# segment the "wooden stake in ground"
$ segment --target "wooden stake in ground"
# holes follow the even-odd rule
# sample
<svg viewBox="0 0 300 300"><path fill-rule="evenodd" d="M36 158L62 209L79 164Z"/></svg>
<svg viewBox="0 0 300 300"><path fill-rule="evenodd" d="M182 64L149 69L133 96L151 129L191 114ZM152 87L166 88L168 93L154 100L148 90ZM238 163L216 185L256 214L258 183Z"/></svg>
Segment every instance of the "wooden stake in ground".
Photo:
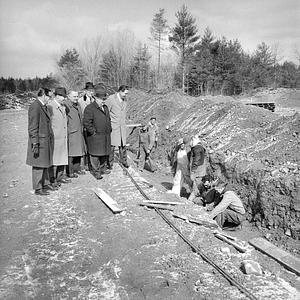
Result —
<svg viewBox="0 0 300 300"><path fill-rule="evenodd" d="M93 190L98 197L103 201L106 206L110 208L110 210L114 213L119 213L123 211L125 209L122 209L114 199L113 199L105 192L100 188L97 188Z"/></svg>

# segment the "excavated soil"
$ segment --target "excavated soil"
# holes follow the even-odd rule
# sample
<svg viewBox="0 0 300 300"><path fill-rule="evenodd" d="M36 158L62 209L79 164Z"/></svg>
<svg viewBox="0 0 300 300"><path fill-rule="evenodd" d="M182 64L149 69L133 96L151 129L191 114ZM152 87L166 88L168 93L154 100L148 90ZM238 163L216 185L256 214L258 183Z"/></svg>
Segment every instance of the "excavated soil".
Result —
<svg viewBox="0 0 300 300"><path fill-rule="evenodd" d="M27 111L21 110L1 110L0 115L1 156L0 165L1 208L0 215L0 299L179 299L246 299L245 295L240 292L189 248L169 226L153 211L139 206L138 203L144 200L119 166L115 166L113 172L100 181L88 174L72 180L71 184L65 185L58 191L46 197L35 196L31 189L31 170L25 163L27 140ZM264 236L282 249L286 249L297 256L299 249L296 226L299 220L299 151L299 114L283 117L255 107L246 106L231 98L197 98L187 97L175 92L164 95L152 95L132 90L130 101L130 122L147 121L152 114L156 115L160 129L160 143L155 155L159 171L155 174L144 171L141 175L153 183L155 187L143 186L151 199L166 199L166 188L170 187L172 182L166 153L179 136L205 132L205 142L209 153L211 168L216 174L229 180L243 199L248 212L248 220L241 231L230 233L240 239L248 250L244 254L214 237L210 229L173 218L170 212L165 213L184 234L216 263L229 273L259 299L299 299L300 282L298 277L285 269L272 259L253 249L246 241L252 237ZM95 196L93 189L99 187L104 189L125 209L124 213L114 214ZM256 260L262 267L262 275L246 275L240 270L241 262L246 259ZM179 209L201 215L203 211L183 198L173 199L186 204ZM130 138L133 153L136 148L136 131ZM141 179L139 174L131 166L130 171L136 179Z"/></svg>

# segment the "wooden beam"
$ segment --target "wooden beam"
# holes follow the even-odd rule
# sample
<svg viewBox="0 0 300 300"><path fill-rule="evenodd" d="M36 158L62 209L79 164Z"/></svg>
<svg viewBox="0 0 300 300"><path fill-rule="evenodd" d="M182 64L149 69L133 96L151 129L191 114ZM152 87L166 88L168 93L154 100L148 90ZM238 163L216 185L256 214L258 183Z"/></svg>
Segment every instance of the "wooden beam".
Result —
<svg viewBox="0 0 300 300"><path fill-rule="evenodd" d="M212 223L205 220L198 219L190 216L182 215L175 213L173 213L173 215L174 217L182 219L190 222L193 223L207 227L211 229L218 229L219 227L216 223Z"/></svg>
<svg viewBox="0 0 300 300"><path fill-rule="evenodd" d="M156 200L158 201L154 200L147 200L143 201L143 203L158 204L173 205L183 205L186 203L171 201L162 201Z"/></svg>
<svg viewBox="0 0 300 300"><path fill-rule="evenodd" d="M250 246L251 245L265 254L269 256L281 264L289 270L295 273L299 276L300 276L300 260L289 253L277 247L265 239L260 237L258 238L254 238L250 240L249 241Z"/></svg>
<svg viewBox="0 0 300 300"><path fill-rule="evenodd" d="M125 209L122 209L114 199L113 199L105 192L100 188L97 188L93 190L95 193L104 203L113 213L119 213L123 211Z"/></svg>
<svg viewBox="0 0 300 300"><path fill-rule="evenodd" d="M221 240L226 242L231 245L238 250L243 253L244 253L248 250L246 248L240 245L226 237L218 233L215 233L215 237L219 238Z"/></svg>
<svg viewBox="0 0 300 300"><path fill-rule="evenodd" d="M167 210L173 211L174 209L174 208L169 206L163 205L154 204L148 203L139 203L140 206L146 206L150 208L155 208Z"/></svg>

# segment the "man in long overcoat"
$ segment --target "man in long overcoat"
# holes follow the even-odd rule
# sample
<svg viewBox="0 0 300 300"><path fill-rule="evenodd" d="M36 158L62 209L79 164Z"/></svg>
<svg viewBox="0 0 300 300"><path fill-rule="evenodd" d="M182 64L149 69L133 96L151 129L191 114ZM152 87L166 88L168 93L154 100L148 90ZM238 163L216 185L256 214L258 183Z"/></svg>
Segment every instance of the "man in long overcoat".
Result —
<svg viewBox="0 0 300 300"><path fill-rule="evenodd" d="M88 151L90 158L92 169L92 174L98 179L103 179L102 174L108 174L111 172L107 168L108 157L110 153L111 149L111 123L110 114L108 108L104 103L104 99L106 98L107 94L106 88L102 85L95 88L95 98L96 100L85 108L83 122L84 127L87 133L87 143Z"/></svg>
<svg viewBox="0 0 300 300"><path fill-rule="evenodd" d="M35 194L43 196L44 195L48 195L51 188L49 179L48 168L52 165L53 147L53 132L51 126L51 120L47 110L47 103L50 99L49 94L50 90L42 88L38 92L37 99L30 105L28 113L28 144L26 164L32 166L32 179L33 189L35 190Z"/></svg>
<svg viewBox="0 0 300 300"><path fill-rule="evenodd" d="M51 118L51 122L52 128L54 135L54 140L53 163L53 167L50 168L50 181L56 184L65 183L69 183L71 179L65 179L64 174L65 166L68 165L68 160L67 123L66 109L63 102L67 95L66 93L66 89L62 87L56 88L54 93L55 97L53 99L48 105L48 110Z"/></svg>
<svg viewBox="0 0 300 300"><path fill-rule="evenodd" d="M78 103L78 92L74 91L70 91L68 94L68 98L64 102L66 109L67 117L68 139L68 159L67 174L69 178L78 177L77 173L78 174L82 174L80 167L82 157L85 153L85 147L83 133L83 118L81 109Z"/></svg>
<svg viewBox="0 0 300 300"><path fill-rule="evenodd" d="M109 109L111 120L112 130L111 139L111 143L112 147L111 152L109 159L109 167L112 168L114 157L115 146L119 148L120 160L125 167L128 167L127 159L126 144L127 133L126 122L127 100L126 98L128 93L128 86L122 85L118 88L118 92L108 97L105 103Z"/></svg>

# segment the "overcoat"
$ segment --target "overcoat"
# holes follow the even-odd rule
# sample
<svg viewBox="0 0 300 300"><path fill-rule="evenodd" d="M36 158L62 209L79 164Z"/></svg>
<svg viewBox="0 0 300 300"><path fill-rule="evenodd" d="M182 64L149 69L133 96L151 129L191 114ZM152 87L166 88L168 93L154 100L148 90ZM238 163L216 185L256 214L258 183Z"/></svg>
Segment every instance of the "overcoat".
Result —
<svg viewBox="0 0 300 300"><path fill-rule="evenodd" d="M110 114L107 106L103 104L102 108L98 105L96 101L88 105L85 109L84 113L83 124L86 130L87 134L87 146L89 154L95 156L102 156L109 155L111 151L111 123Z"/></svg>
<svg viewBox="0 0 300 300"><path fill-rule="evenodd" d="M83 119L82 112L80 106L77 104L73 104L70 100L66 100L65 102L67 117L68 139L68 156L72 157L76 157L83 156L85 153L85 147L83 133L83 123L82 125Z"/></svg>
<svg viewBox="0 0 300 300"><path fill-rule="evenodd" d="M67 130L67 118L65 108L64 106L59 104L56 100L52 100L48 105L48 109L51 119L51 123L54 136L54 140L53 163L54 166L64 165L68 165L68 153Z"/></svg>
<svg viewBox="0 0 300 300"><path fill-rule="evenodd" d="M27 164L34 167L47 168L51 166L53 162L52 160L53 152L53 132L51 126L51 121L47 109L39 100L35 100L30 106L28 112L28 145L26 163ZM39 155L36 159L33 155L32 148L32 144L36 144L34 143L39 143Z"/></svg>
<svg viewBox="0 0 300 300"><path fill-rule="evenodd" d="M120 101L116 92L116 94L109 96L105 102L108 108L110 113L112 130L111 137L111 144L114 146L121 146L121 141L124 147L126 144L127 132L126 121L127 101L125 100Z"/></svg>

